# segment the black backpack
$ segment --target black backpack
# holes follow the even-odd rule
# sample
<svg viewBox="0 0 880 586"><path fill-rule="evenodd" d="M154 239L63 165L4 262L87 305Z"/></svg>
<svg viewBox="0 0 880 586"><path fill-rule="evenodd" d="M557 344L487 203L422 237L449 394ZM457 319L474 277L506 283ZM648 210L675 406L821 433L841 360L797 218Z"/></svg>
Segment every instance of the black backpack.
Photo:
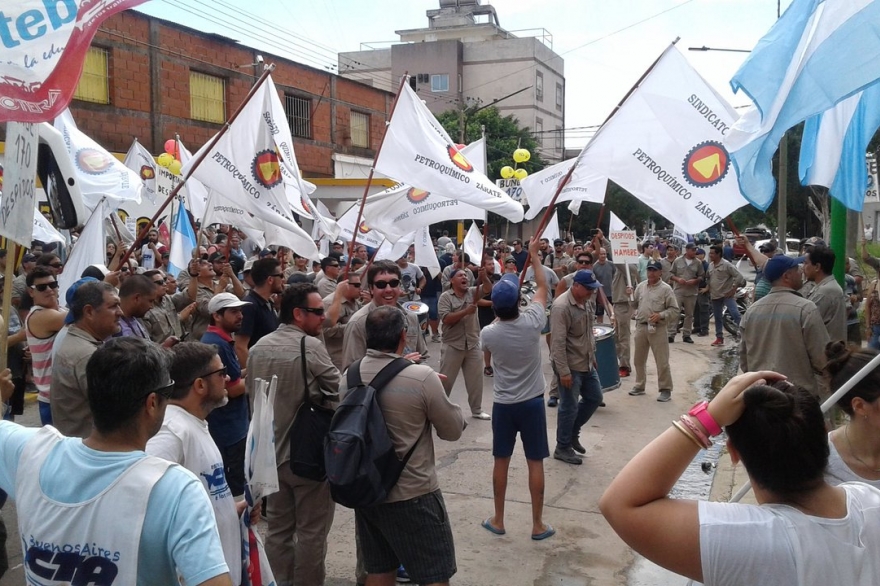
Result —
<svg viewBox="0 0 880 586"><path fill-rule="evenodd" d="M347 373L348 393L336 409L324 445L324 456L327 478L333 500L341 505L352 508L365 507L384 502L410 458L418 442L414 444L402 460L398 458L388 432L385 420L377 400L377 395L391 380L412 363L404 358L397 358L384 367L369 384L364 384L360 375L360 360L353 363Z"/></svg>

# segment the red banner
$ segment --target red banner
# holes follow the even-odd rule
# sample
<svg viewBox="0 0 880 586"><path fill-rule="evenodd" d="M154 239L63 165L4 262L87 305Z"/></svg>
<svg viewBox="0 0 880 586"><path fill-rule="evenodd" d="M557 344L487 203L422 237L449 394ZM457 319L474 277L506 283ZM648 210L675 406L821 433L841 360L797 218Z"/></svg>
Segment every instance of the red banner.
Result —
<svg viewBox="0 0 880 586"><path fill-rule="evenodd" d="M85 57L98 26L108 16L141 4L147 0L21 0L4 6L0 12L0 51L0 122L11 120L26 122L50 121L66 108L72 98L81 74Z"/></svg>

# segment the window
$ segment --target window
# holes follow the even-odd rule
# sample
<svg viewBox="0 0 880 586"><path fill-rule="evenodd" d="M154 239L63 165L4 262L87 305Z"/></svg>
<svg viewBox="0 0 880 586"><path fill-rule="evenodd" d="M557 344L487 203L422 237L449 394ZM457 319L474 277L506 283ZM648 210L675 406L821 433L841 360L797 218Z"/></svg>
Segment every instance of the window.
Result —
<svg viewBox="0 0 880 586"><path fill-rule="evenodd" d="M556 83L556 110L563 110L564 96L563 87L561 83Z"/></svg>
<svg viewBox="0 0 880 586"><path fill-rule="evenodd" d="M541 71L536 71L536 100L543 102L543 75Z"/></svg>
<svg viewBox="0 0 880 586"><path fill-rule="evenodd" d="M539 117L536 117L535 122L535 139L537 143L539 148L543 148L544 131L543 124L543 119Z"/></svg>
<svg viewBox="0 0 880 586"><path fill-rule="evenodd" d="M287 120L290 129L293 136L308 139L312 138L311 119L311 99L285 94L285 101Z"/></svg>
<svg viewBox="0 0 880 586"><path fill-rule="evenodd" d="M75 91L74 99L103 104L110 104L109 89L109 51L98 47L91 47L87 52L82 75Z"/></svg>
<svg viewBox="0 0 880 586"><path fill-rule="evenodd" d="M417 74L417 79L418 83L428 83L430 78L429 74L423 73L419 73L421 74Z"/></svg>
<svg viewBox="0 0 880 586"><path fill-rule="evenodd" d="M369 131L370 123L370 118L369 114L353 111L350 112L350 126L351 142L352 146L370 148L370 135Z"/></svg>
<svg viewBox="0 0 880 586"><path fill-rule="evenodd" d="M196 72L190 72L191 119L217 123L223 123L226 119L225 88L225 80L221 78Z"/></svg>
<svg viewBox="0 0 880 586"><path fill-rule="evenodd" d="M555 135L555 150L560 151L564 149L564 136L563 132L562 127L557 125Z"/></svg>
<svg viewBox="0 0 880 586"><path fill-rule="evenodd" d="M431 92L449 92L449 78L448 74L438 74L436 75L431 75Z"/></svg>

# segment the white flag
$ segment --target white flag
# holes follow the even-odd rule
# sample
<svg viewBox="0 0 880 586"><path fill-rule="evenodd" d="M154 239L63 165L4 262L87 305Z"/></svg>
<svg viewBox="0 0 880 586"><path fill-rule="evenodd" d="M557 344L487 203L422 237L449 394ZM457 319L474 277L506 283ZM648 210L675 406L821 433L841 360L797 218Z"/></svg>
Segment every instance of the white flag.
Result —
<svg viewBox="0 0 880 586"><path fill-rule="evenodd" d="M403 243L408 239L404 237L399 239L397 243L393 243L387 240L386 240L380 245L375 254L374 260L393 260L395 261L400 258L400 254L396 258L392 258L394 255L394 248L396 244Z"/></svg>
<svg viewBox="0 0 880 586"><path fill-rule="evenodd" d="M78 129L69 110L65 110L54 122L54 126L62 135L70 158L73 162L76 170L76 176L83 198L83 203L88 210L93 211L105 196L112 208L120 202L129 200L140 203L143 184L138 174L128 168L96 142Z"/></svg>
<svg viewBox="0 0 880 586"><path fill-rule="evenodd" d="M61 300L65 299L67 289L80 278L83 271L92 264L105 265L106 241L103 226L103 219L111 212L106 203L99 200L96 204L95 209L87 220L79 237L73 246L63 271L58 278L59 286L58 293Z"/></svg>
<svg viewBox="0 0 880 586"><path fill-rule="evenodd" d="M355 232L357 235L356 241L372 248L379 247L384 239L383 235L369 226L364 218L361 218L360 224L356 229L355 224L360 204L355 202L342 216L337 222L339 229L339 237L347 241L355 240Z"/></svg>
<svg viewBox="0 0 880 586"><path fill-rule="evenodd" d="M699 232L717 223L747 203L740 193L735 170L722 140L737 118L733 108L709 86L674 46L670 46L637 88L587 145L580 165L603 174L688 233Z"/></svg>
<svg viewBox="0 0 880 586"><path fill-rule="evenodd" d="M200 182L197 179L189 178L182 189L177 193L185 192L187 202L186 206L193 215L194 218L200 218L204 217L209 196L208 189ZM179 135L175 135L175 139L177 143L182 169L189 164L193 157L191 153L180 139ZM172 188L178 181L187 176L182 170L179 176L175 176L166 169L160 168L160 178L163 174L162 171L172 178L173 183Z"/></svg>
<svg viewBox="0 0 880 586"><path fill-rule="evenodd" d="M400 184L384 191L367 197L363 215L370 227L380 232L394 243L404 235L428 225L450 220L469 219L486 220L486 210L458 200L449 198L404 184ZM484 139L480 139L464 148L461 152L473 165L477 170L485 168Z"/></svg>
<svg viewBox="0 0 880 586"><path fill-rule="evenodd" d="M474 264L481 265L483 246L483 236L475 222L472 223L464 239L463 248L464 252L469 255L470 261Z"/></svg>
<svg viewBox="0 0 880 586"><path fill-rule="evenodd" d="M42 214L38 209L34 208L33 221L33 240L38 240L45 243L50 242L66 243L66 239Z"/></svg>
<svg viewBox="0 0 880 586"><path fill-rule="evenodd" d="M569 211L574 215L578 215L582 204L584 200L578 199L572 199L568 206Z"/></svg>
<svg viewBox="0 0 880 586"><path fill-rule="evenodd" d="M433 245L428 225L416 232L414 240L414 263L419 266L427 269L433 279L441 273L441 269L439 260L436 254L436 250Z"/></svg>
<svg viewBox="0 0 880 586"><path fill-rule="evenodd" d="M686 243L689 241L688 234L682 231L676 224L673 228L672 238L677 239L682 242Z"/></svg>
<svg viewBox="0 0 880 586"><path fill-rule="evenodd" d="M621 231L626 230L626 226L622 220L621 221L617 215L613 212L609 210L609 233L612 231Z"/></svg>
<svg viewBox="0 0 880 586"><path fill-rule="evenodd" d="M239 115L192 174L207 187L220 193L257 217L284 230L284 234L273 233L274 239L283 238L286 246L303 256L311 258L318 254L313 240L293 219L285 188L282 168L284 164L273 138L274 123L271 117L271 95L275 87L265 82L244 106ZM182 172L189 173L192 163L206 148L206 144ZM267 243L270 240L267 226Z"/></svg>
<svg viewBox="0 0 880 586"><path fill-rule="evenodd" d="M157 204L157 166L153 157L145 147L135 138L124 159L123 164L138 175L142 181L144 188L143 195L145 195L147 200L153 204Z"/></svg>
<svg viewBox="0 0 880 586"><path fill-rule="evenodd" d="M254 217L246 211L243 208L214 190L210 190L206 210L202 224L203 227L209 226L213 224L228 224L237 228L262 232L264 229L264 222Z"/></svg>
<svg viewBox="0 0 880 586"><path fill-rule="evenodd" d="M393 115L387 128L382 149L375 162L375 170L404 183L452 199L456 199L496 213L513 222L520 222L523 218L523 207L498 188L463 155L458 151L450 137L408 84L404 84Z"/></svg>
<svg viewBox="0 0 880 586"><path fill-rule="evenodd" d="M556 239L560 239L560 233L557 215L555 210L552 216L544 230L542 237L548 239L552 244Z"/></svg>
<svg viewBox="0 0 880 586"><path fill-rule="evenodd" d="M548 206L560 183L573 165L578 165L557 199L557 204L576 199L589 202L600 203L604 202L607 183L607 178L601 175L594 169L587 168L582 161L578 164L578 159L563 161L530 175L520 182L529 204L529 208L525 215L525 219L530 220L535 218L542 210Z"/></svg>

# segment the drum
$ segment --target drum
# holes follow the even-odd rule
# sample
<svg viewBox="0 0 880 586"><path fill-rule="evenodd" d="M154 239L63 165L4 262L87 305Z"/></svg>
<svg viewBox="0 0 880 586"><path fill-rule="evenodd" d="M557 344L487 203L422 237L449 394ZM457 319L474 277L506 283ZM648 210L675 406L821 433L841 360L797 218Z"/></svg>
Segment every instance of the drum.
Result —
<svg viewBox="0 0 880 586"><path fill-rule="evenodd" d="M596 341L596 360L598 367L598 374L603 392L614 390L620 386L620 380L613 327L607 325L595 324L593 328L594 337Z"/></svg>
<svg viewBox="0 0 880 586"><path fill-rule="evenodd" d="M427 304L419 301L404 301L399 304L408 313L415 314L418 319L420 328L423 333L427 331L429 308Z"/></svg>

